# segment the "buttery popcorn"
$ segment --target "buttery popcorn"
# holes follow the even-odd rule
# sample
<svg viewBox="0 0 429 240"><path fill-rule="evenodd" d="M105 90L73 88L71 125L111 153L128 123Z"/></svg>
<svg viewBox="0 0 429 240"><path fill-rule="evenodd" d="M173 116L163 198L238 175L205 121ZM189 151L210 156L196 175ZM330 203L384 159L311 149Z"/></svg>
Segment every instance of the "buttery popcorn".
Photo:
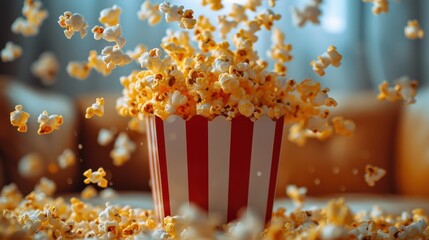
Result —
<svg viewBox="0 0 429 240"><path fill-rule="evenodd" d="M143 21L147 19L148 19L148 23L152 26L156 25L157 24L161 21L161 14L159 10L159 4L156 4L152 5L149 0L146 0L141 4L140 9L137 14L138 18Z"/></svg>
<svg viewBox="0 0 429 240"><path fill-rule="evenodd" d="M37 183L34 190L37 194L37 192L45 194L47 196L51 196L55 193L56 189L56 185L55 182L45 177L42 177L39 181L38 185Z"/></svg>
<svg viewBox="0 0 429 240"><path fill-rule="evenodd" d="M336 133L345 136L350 137L352 136L354 131L355 131L355 127L356 127L354 122L350 120L346 120L342 117L341 116L337 116L337 117L332 118L332 124L334 128Z"/></svg>
<svg viewBox="0 0 429 240"><path fill-rule="evenodd" d="M97 197L97 190L92 186L90 185L86 187L82 190L80 195L82 199L90 199L95 197L96 195Z"/></svg>
<svg viewBox="0 0 429 240"><path fill-rule="evenodd" d="M0 55L1 53L1 60L4 62L9 62L13 61L18 58L22 55L22 48L18 45L10 41L8 41L5 46L6 47L2 49Z"/></svg>
<svg viewBox="0 0 429 240"><path fill-rule="evenodd" d="M105 25L106 26L113 26L118 24L120 19L120 17L122 10L120 7L115 4L110 8L103 9L100 13L99 22Z"/></svg>
<svg viewBox="0 0 429 240"><path fill-rule="evenodd" d="M59 128L63 123L63 119L62 115L49 115L47 111L44 111L39 115L38 120L39 126L38 133L39 135L43 135L52 133L54 130L58 130Z"/></svg>
<svg viewBox="0 0 429 240"><path fill-rule="evenodd" d="M177 22L179 23L179 27L185 29L193 29L196 23L196 21L193 17L193 10L188 9L183 11L184 7L185 6L172 5L168 2L164 2L159 5L159 11L165 15L165 18L167 22Z"/></svg>
<svg viewBox="0 0 429 240"><path fill-rule="evenodd" d="M313 68L313 69L319 76L323 76L326 74L325 73L324 69L331 65L335 67L339 67L341 65L342 55L338 53L335 46L331 45L330 45L325 53L324 53L320 56L319 56L317 60L313 60L310 64Z"/></svg>
<svg viewBox="0 0 429 240"><path fill-rule="evenodd" d="M130 159L131 155L136 149L136 145L133 141L129 139L127 134L125 132L121 132L118 136L115 141L113 150L110 152L110 156L113 160L113 164L116 166L121 166Z"/></svg>
<svg viewBox="0 0 429 240"><path fill-rule="evenodd" d="M66 68L67 72L70 76L79 80L83 80L87 79L91 71L91 65L87 62L80 62L73 61L69 62Z"/></svg>
<svg viewBox="0 0 429 240"><path fill-rule="evenodd" d="M43 84L48 85L49 85L53 84L57 75L59 68L59 63L55 55L51 52L45 52L40 55L39 59L32 63L31 68L32 74L37 77L41 79Z"/></svg>
<svg viewBox="0 0 429 240"><path fill-rule="evenodd" d="M386 170L375 166L370 165L366 165L365 170L365 180L367 184L371 187L373 187L375 186L375 182L379 181L381 178L385 176L386 172Z"/></svg>
<svg viewBox="0 0 429 240"><path fill-rule="evenodd" d="M209 5L211 10L216 11L222 9L223 7L221 0L202 0L201 2L202 6L204 6Z"/></svg>
<svg viewBox="0 0 429 240"><path fill-rule="evenodd" d="M22 178L36 178L42 176L45 171L45 167L43 158L40 154L36 153L29 153L24 156L19 160L18 167L18 172Z"/></svg>
<svg viewBox="0 0 429 240"><path fill-rule="evenodd" d="M111 70L116 68L116 66L124 66L128 64L132 61L131 57L124 53L118 45L114 45L116 46L108 46L104 48L103 49L101 53L103 55L102 58L107 67L107 69Z"/></svg>
<svg viewBox="0 0 429 240"><path fill-rule="evenodd" d="M115 134L115 131L103 128L101 129L100 129L98 134L97 141L101 146L106 146L112 142Z"/></svg>
<svg viewBox="0 0 429 240"><path fill-rule="evenodd" d="M23 111L23 106L21 105L16 105L14 111L10 113L10 122L12 126L17 127L18 127L17 130L19 132L27 132L27 122L30 116L27 112Z"/></svg>
<svg viewBox="0 0 429 240"><path fill-rule="evenodd" d="M133 60L138 62L138 60L143 53L147 51L147 47L143 44L139 44L133 49L135 50L130 50L126 51L126 54L132 58Z"/></svg>
<svg viewBox="0 0 429 240"><path fill-rule="evenodd" d="M70 39L72 38L75 32L79 32L82 39L86 36L87 32L86 28L88 28L88 26L83 16L78 13L73 13L69 11L65 11L64 14L59 17L58 24L59 24L61 28L65 28L64 33L67 38Z"/></svg>
<svg viewBox="0 0 429 240"><path fill-rule="evenodd" d="M97 117L102 117L104 114L104 98L102 97L100 98L96 98L96 102L91 105L91 106L86 109L85 118L88 119L92 118L95 115L99 116Z"/></svg>
<svg viewBox="0 0 429 240"><path fill-rule="evenodd" d="M98 54L96 50L91 50L89 53L88 59L88 63L84 66L82 67L87 67L88 71L88 75L92 68L93 69L100 73L104 76L108 76L111 73L112 69L109 69L106 64L103 60L103 56ZM86 69L82 70L85 71L85 70Z"/></svg>
<svg viewBox="0 0 429 240"><path fill-rule="evenodd" d="M307 22L308 21L312 23L317 25L321 23L320 22L319 18L321 14L320 5L322 2L322 0L310 0L310 2L302 9L300 9L294 8L292 12L292 19L295 25L299 27L303 27Z"/></svg>
<svg viewBox="0 0 429 240"><path fill-rule="evenodd" d="M58 164L61 169L65 169L72 166L76 163L76 156L72 150L67 148L66 150L65 148L61 155L58 156L57 160Z"/></svg>
<svg viewBox="0 0 429 240"><path fill-rule="evenodd" d="M418 39L416 38L422 39L424 36L424 30L421 28L419 23L418 20L410 20L407 22L407 26L404 29L404 35L409 39Z"/></svg>
<svg viewBox="0 0 429 240"><path fill-rule="evenodd" d="M108 182L106 178L105 180L106 173L105 171L101 166L98 170L93 172L92 169L90 169L86 170L83 174L86 178L84 181L85 184L94 183L98 185L100 187L105 188L108 186Z"/></svg>
<svg viewBox="0 0 429 240"><path fill-rule="evenodd" d="M21 34L25 37L33 36L38 34L40 27L44 20L48 17L48 13L46 10L42 9L43 5L41 1L35 0L25 0L23 5L22 12L24 18L20 17L16 19L13 23L11 27L12 32L19 34Z"/></svg>
<svg viewBox="0 0 429 240"><path fill-rule="evenodd" d="M118 23L117 25L106 27L99 26L97 25L92 28L92 32L94 35L94 39L97 40L103 39L109 42L115 42L116 44L119 48L123 48L126 43L126 39L122 36L122 29L121 27Z"/></svg>
<svg viewBox="0 0 429 240"><path fill-rule="evenodd" d="M378 100L387 100L391 102L404 100L405 104L412 104L416 102L415 97L417 93L417 89L418 83L416 80L412 80L407 76L402 76L401 78L397 79L395 85L390 87L387 81L382 82L379 86L379 92L378 97L377 95Z"/></svg>
<svg viewBox="0 0 429 240"><path fill-rule="evenodd" d="M387 13L389 9L389 0L362 0L363 2L368 3L372 3L373 5L372 9L372 13L375 15L377 15L381 13Z"/></svg>
<svg viewBox="0 0 429 240"><path fill-rule="evenodd" d="M307 190L305 187L301 187L299 188L295 185L288 185L286 189L286 194L287 194L289 198L291 198L293 202L297 208L301 208L303 206Z"/></svg>

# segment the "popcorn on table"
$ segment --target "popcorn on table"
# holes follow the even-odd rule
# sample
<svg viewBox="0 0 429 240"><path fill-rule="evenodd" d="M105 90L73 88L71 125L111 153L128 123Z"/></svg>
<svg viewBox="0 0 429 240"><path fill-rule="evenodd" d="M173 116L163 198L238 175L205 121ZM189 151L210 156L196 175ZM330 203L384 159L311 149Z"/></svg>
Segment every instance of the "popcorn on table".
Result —
<svg viewBox="0 0 429 240"><path fill-rule="evenodd" d="M197 21L194 19L193 14L193 10L188 9L183 11L184 7L185 6L172 5L168 2L164 2L159 5L159 11L165 15L165 18L167 22L178 22L180 28L185 29L193 29Z"/></svg>
<svg viewBox="0 0 429 240"><path fill-rule="evenodd" d="M91 71L91 66L89 62L82 62L73 61L69 62L66 68L67 72L70 76L79 80L83 80L87 79Z"/></svg>
<svg viewBox="0 0 429 240"><path fill-rule="evenodd" d="M424 30L421 28L419 23L418 20L409 20L407 23L407 25L404 29L404 33L407 38L410 39L418 39L416 38L422 39L424 36Z"/></svg>
<svg viewBox="0 0 429 240"><path fill-rule="evenodd" d="M375 15L377 15L381 13L387 13L389 10L389 0L361 0L365 3L371 3L373 4L372 9L372 13Z"/></svg>
<svg viewBox="0 0 429 240"><path fill-rule="evenodd" d="M92 28L92 32L94 35L94 39L97 40L103 39L109 42L115 42L116 44L119 48L123 48L126 43L126 39L122 36L122 27L118 24L116 25L107 27L99 26L97 25Z"/></svg>
<svg viewBox="0 0 429 240"><path fill-rule="evenodd" d="M100 187L105 188L108 186L108 182L106 178L105 180L106 173L105 171L101 166L98 170L93 172L92 169L90 169L86 170L83 174L86 178L84 181L85 184L94 183L98 185Z"/></svg>
<svg viewBox="0 0 429 240"><path fill-rule="evenodd" d="M122 51L119 47L120 46L114 45L116 46L108 46L104 48L103 49L101 53L103 55L102 59L107 66L108 69L111 70L116 68L116 66L124 66L130 63L133 59Z"/></svg>
<svg viewBox="0 0 429 240"><path fill-rule="evenodd" d="M152 5L149 0L146 0L141 4L140 9L137 14L138 18L143 21L147 19L148 19L148 23L152 26L153 26L159 23L161 20L162 15L161 14L159 10L159 4L156 4Z"/></svg>
<svg viewBox="0 0 429 240"><path fill-rule="evenodd" d="M36 178L42 176L42 175L45 171L45 166L43 158L39 153L36 153L32 152L34 153L29 153L25 155L19 160L18 167L18 171L21 177L26 178Z"/></svg>
<svg viewBox="0 0 429 240"><path fill-rule="evenodd" d="M39 126L38 133L39 135L43 135L52 133L54 130L58 130L59 128L63 123L63 119L62 115L49 115L47 111L44 111L39 115L38 120Z"/></svg>
<svg viewBox="0 0 429 240"><path fill-rule="evenodd" d="M23 106L21 105L16 105L14 111L10 113L10 122L14 127L18 127L17 131L20 132L27 132L27 122L30 116L30 114L24 111L23 110Z"/></svg>
<svg viewBox="0 0 429 240"><path fill-rule="evenodd" d="M376 182L386 175L386 170L375 166L370 165L366 165L365 170L365 180L367 184L371 187L374 187Z"/></svg>
<svg viewBox="0 0 429 240"><path fill-rule="evenodd" d="M114 147L110 153L110 156L113 160L113 164L116 166L121 166L130 159L131 155L136 149L136 144L131 140L130 140L128 136L125 132L121 132L116 139L114 145Z"/></svg>
<svg viewBox="0 0 429 240"><path fill-rule="evenodd" d="M308 21L312 23L317 25L321 23L320 22L319 18L321 14L320 6L322 2L322 0L310 0L310 2L302 9L300 9L294 8L292 12L292 19L295 25L299 27L303 27L307 22Z"/></svg>
<svg viewBox="0 0 429 240"><path fill-rule="evenodd" d="M86 28L88 28L88 25L82 15L78 13L73 13L69 11L65 11L63 15L60 16L58 22L61 27L61 28L65 28L64 33L67 38L70 39L72 38L75 32L79 32L82 39L86 36L87 32Z"/></svg>
<svg viewBox="0 0 429 240"><path fill-rule="evenodd" d="M59 167L62 169L65 169L72 166L76 163L76 156L74 152L71 149L67 148L66 150L65 148L61 155L59 155L57 159Z"/></svg>
<svg viewBox="0 0 429 240"><path fill-rule="evenodd" d="M338 53L338 52L335 46L331 45L330 45L325 53L318 57L318 59L316 60L311 61L310 65L313 67L313 71L317 73L320 77L325 75L325 73L324 69L331 65L335 67L339 67L341 65L342 55Z"/></svg>
<svg viewBox="0 0 429 240"><path fill-rule="evenodd" d="M22 48L19 45L14 43L10 41L8 41L5 46L6 47L1 50L1 60L4 62L10 62L15 60L21 56L23 51L22 52Z"/></svg>
<svg viewBox="0 0 429 240"><path fill-rule="evenodd" d="M97 117L102 117L104 114L104 98L102 97L100 98L96 98L96 102L94 103L89 107L86 110L85 118L89 119L93 117L95 115L99 116Z"/></svg>
<svg viewBox="0 0 429 240"><path fill-rule="evenodd" d="M50 52L45 52L40 55L39 59L34 62L31 66L31 70L33 75L41 79L43 84L48 85L49 85L53 84L58 72L59 68L59 63L54 53Z"/></svg>
<svg viewBox="0 0 429 240"><path fill-rule="evenodd" d="M103 9L100 13L99 22L105 25L106 26L113 26L119 24L120 18L120 17L122 10L120 7L115 4L110 8Z"/></svg>
<svg viewBox="0 0 429 240"><path fill-rule="evenodd" d="M416 80L412 80L407 76L402 76L401 78L397 79L394 86L390 87L387 81L382 82L379 86L379 93L377 97L380 100L387 100L392 102L404 100L405 104L412 104L416 102L415 97L417 93L418 82Z"/></svg>

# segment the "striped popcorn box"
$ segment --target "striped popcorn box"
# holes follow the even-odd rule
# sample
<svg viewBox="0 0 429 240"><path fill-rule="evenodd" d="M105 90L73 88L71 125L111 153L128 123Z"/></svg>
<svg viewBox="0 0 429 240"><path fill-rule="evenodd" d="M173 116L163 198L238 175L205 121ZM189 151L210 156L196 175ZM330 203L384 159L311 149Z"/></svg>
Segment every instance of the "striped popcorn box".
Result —
<svg viewBox="0 0 429 240"><path fill-rule="evenodd" d="M211 121L201 116L196 116L187 121L177 116L171 116L164 121L157 116L146 117L151 178L154 208L158 221L166 216L179 215L179 208L193 203L202 209L208 212L209 216L215 216L223 222L229 222L237 218L239 213L245 209L251 210L263 221L268 222L271 216L275 192L275 189L284 118L274 121L265 116L254 122L243 116L236 117L231 122L222 117L218 117Z"/></svg>

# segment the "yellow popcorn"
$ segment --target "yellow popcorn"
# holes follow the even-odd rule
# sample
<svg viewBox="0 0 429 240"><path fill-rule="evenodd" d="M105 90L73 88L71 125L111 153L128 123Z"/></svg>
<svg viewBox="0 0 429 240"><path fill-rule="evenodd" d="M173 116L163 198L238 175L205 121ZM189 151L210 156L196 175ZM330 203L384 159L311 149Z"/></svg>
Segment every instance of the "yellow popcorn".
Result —
<svg viewBox="0 0 429 240"><path fill-rule="evenodd" d="M164 2L159 5L159 11L165 15L165 18L167 22L178 22L180 27L184 29L193 29L196 23L196 21L193 17L193 10L188 9L183 11L184 7L183 6L173 5L172 5L168 2Z"/></svg>
<svg viewBox="0 0 429 240"><path fill-rule="evenodd" d="M39 182L35 187L35 192L43 193L47 196L51 196L55 193L56 189L56 185L55 182L45 177L42 177L39 181Z"/></svg>
<svg viewBox="0 0 429 240"><path fill-rule="evenodd" d="M82 39L86 36L87 32L86 28L88 28L88 26L84 18L81 14L77 13L73 13L69 11L65 11L64 14L59 17L58 24L59 24L61 28L65 28L64 33L67 38L70 39L72 38L75 32L79 32Z"/></svg>
<svg viewBox="0 0 429 240"><path fill-rule="evenodd" d="M158 48L154 48L148 52L144 52L138 60L142 68L146 68L154 73L161 72L167 67L167 65L161 58L162 51Z"/></svg>
<svg viewBox="0 0 429 240"><path fill-rule="evenodd" d="M21 17L20 17L16 19L11 26L11 31L14 33L23 35L25 37L34 36L38 34L39 32L39 28L33 24Z"/></svg>
<svg viewBox="0 0 429 240"><path fill-rule="evenodd" d="M288 185L286 189L286 193L291 200L292 200L294 204L297 208L301 208L303 206L307 191L308 190L304 187L300 187L299 189L296 185Z"/></svg>
<svg viewBox="0 0 429 240"><path fill-rule="evenodd" d="M353 219L353 217L352 213L350 209L345 203L344 199L340 198L341 199L334 199L328 202L327 206L326 207L326 217L329 222L334 224L341 225L348 224L352 223Z"/></svg>
<svg viewBox="0 0 429 240"><path fill-rule="evenodd" d="M167 97L167 103L165 107L165 109L169 114L173 114L177 113L179 107L187 103L188 102L188 98L180 93L180 92L176 90L172 93L169 93Z"/></svg>
<svg viewBox="0 0 429 240"><path fill-rule="evenodd" d="M250 10L252 11L256 11L257 8L262 5L262 1L260 0L247 0L245 4L244 5L245 8Z"/></svg>
<svg viewBox="0 0 429 240"><path fill-rule="evenodd" d="M72 150L67 148L66 150L65 148L61 155L58 156L57 160L58 164L61 169L65 169L72 166L76 163L76 156Z"/></svg>
<svg viewBox="0 0 429 240"><path fill-rule="evenodd" d="M109 75L111 73L112 69L109 69L106 64L103 60L103 56L98 54L96 50L91 50L89 53L87 66L89 69L93 69L105 76Z"/></svg>
<svg viewBox="0 0 429 240"><path fill-rule="evenodd" d="M16 105L15 107L15 111L11 112L10 115L10 122L14 127L18 127L18 132L27 132L27 122L30 116L27 112L23 111L23 106L21 105Z"/></svg>
<svg viewBox="0 0 429 240"><path fill-rule="evenodd" d="M331 65L335 67L339 67L341 65L342 55L338 53L335 46L331 45L330 45L325 53L318 57L318 60L314 60L309 64L312 66L314 71L320 76L324 76L326 74L325 73L324 69Z"/></svg>
<svg viewBox="0 0 429 240"><path fill-rule="evenodd" d="M407 22L407 26L404 29L404 35L409 39L418 39L416 38L422 39L424 36L424 30L421 28L419 23L418 20L410 20Z"/></svg>
<svg viewBox="0 0 429 240"><path fill-rule="evenodd" d="M292 12L292 19L295 25L299 27L303 27L307 22L308 21L312 23L317 25L321 23L320 22L319 18L321 14L320 5L322 2L322 0L310 0L310 2L302 9L300 9L294 8Z"/></svg>
<svg viewBox="0 0 429 240"><path fill-rule="evenodd" d="M92 169L90 169L86 170L83 174L86 178L84 181L85 184L94 183L98 185L100 187L105 188L108 186L108 182L106 178L105 180L106 173L105 171L101 166L98 170L93 172Z"/></svg>
<svg viewBox="0 0 429 240"><path fill-rule="evenodd" d="M415 97L417 93L418 82L415 80L411 80L408 76L404 76L396 80L395 86L389 87L389 83L385 81L379 85L379 93L377 97L380 100L387 100L392 102L397 101L403 100L407 104L412 104L416 102Z"/></svg>
<svg viewBox="0 0 429 240"><path fill-rule="evenodd" d="M365 3L372 3L373 5L372 9L372 13L375 15L377 15L381 13L387 13L389 9L389 1L387 0L361 0Z"/></svg>
<svg viewBox="0 0 429 240"><path fill-rule="evenodd" d="M343 117L337 116L332 119L332 123L336 133L345 136L350 137L353 135L355 128L355 124L353 121L349 120L345 120Z"/></svg>
<svg viewBox="0 0 429 240"><path fill-rule="evenodd" d="M113 26L118 24L120 19L119 20L122 10L120 7L115 4L110 8L103 9L100 13L99 22L105 25L106 26Z"/></svg>
<svg viewBox="0 0 429 240"><path fill-rule="evenodd" d="M18 58L22 55L22 48L18 45L10 41L8 41L5 46L6 47L2 49L0 55L1 53L1 60L4 62L9 62L13 61Z"/></svg>
<svg viewBox="0 0 429 240"><path fill-rule="evenodd" d="M238 104L238 109L239 113L247 117L248 117L252 116L255 110L255 106L248 100L246 99L242 99Z"/></svg>
<svg viewBox="0 0 429 240"><path fill-rule="evenodd" d="M99 116L97 117L102 117L104 114L104 98L102 97L100 98L96 98L96 102L94 103L89 107L86 110L85 118L89 119L93 117L95 115Z"/></svg>
<svg viewBox="0 0 429 240"><path fill-rule="evenodd" d="M59 63L55 55L51 52L45 52L40 55L39 59L34 62L31 66L31 70L33 75L41 79L43 84L48 85L49 85L53 84L57 75L59 68Z"/></svg>
<svg viewBox="0 0 429 240"><path fill-rule="evenodd" d="M227 20L227 16L225 15L220 15L219 17L218 15L218 20L219 32L221 36L222 39L226 39L226 35L233 29L237 26L238 23L237 22L233 20L231 21Z"/></svg>
<svg viewBox="0 0 429 240"><path fill-rule="evenodd" d="M47 111L44 111L39 115L38 120L39 126L38 133L39 135L43 135L52 133L54 130L58 130L59 128L63 123L63 117L60 115L49 115Z"/></svg>
<svg viewBox="0 0 429 240"><path fill-rule="evenodd" d="M97 141L101 146L107 146L111 141L112 143L115 133L116 132L108 129L107 129L104 128L100 129L98 134Z"/></svg>
<svg viewBox="0 0 429 240"><path fill-rule="evenodd" d="M275 14L272 10L268 9L265 10L257 15L256 19L259 23L260 25L264 27L268 30L270 30L274 23L274 21L277 21L281 19L281 15L279 14Z"/></svg>
<svg viewBox="0 0 429 240"><path fill-rule="evenodd" d="M115 42L116 44L119 48L123 48L126 43L126 39L122 36L122 29L121 27L118 23L117 25L106 27L99 26L97 25L92 28L92 32L94 35L94 39L97 40L103 39L109 42Z"/></svg>
<svg viewBox="0 0 429 240"><path fill-rule="evenodd" d="M225 93L232 93L239 85L239 81L236 75L235 74L227 73L221 73L223 74L219 75L219 83L222 89Z"/></svg>
<svg viewBox="0 0 429 240"><path fill-rule="evenodd" d="M211 10L216 11L222 9L223 7L221 0L202 0L202 6L204 6L209 5Z"/></svg>
<svg viewBox="0 0 429 240"><path fill-rule="evenodd" d="M126 54L132 58L134 60L138 62L139 57L145 52L148 50L144 44L139 44L132 50L126 51Z"/></svg>
<svg viewBox="0 0 429 240"><path fill-rule="evenodd" d="M275 7L276 1L277 0L269 0L269 6L271 7Z"/></svg>
<svg viewBox="0 0 429 240"><path fill-rule="evenodd" d="M36 178L41 176L45 171L45 166L43 158L40 154L36 153L31 153L27 154L21 158L18 164L18 171L21 177L26 178Z"/></svg>
<svg viewBox="0 0 429 240"><path fill-rule="evenodd" d="M235 20L238 23L242 22L247 21L248 18L245 12L246 10L246 9L243 5L235 3L233 3L231 11L228 15L229 16Z"/></svg>
<svg viewBox="0 0 429 240"><path fill-rule="evenodd" d="M48 12L46 10L42 9L43 5L41 1L35 0L25 0L22 10L22 13L25 18L20 17L16 19L13 23L11 27L12 32L23 35L24 37L33 36L37 34L42 23L48 16Z"/></svg>
<svg viewBox="0 0 429 240"><path fill-rule="evenodd" d="M141 4L140 9L137 14L138 18L143 21L147 19L148 19L148 23L153 26L157 24L161 21L161 14L159 11L159 5L157 4L152 5L149 0L146 0Z"/></svg>
<svg viewBox="0 0 429 240"><path fill-rule="evenodd" d="M103 55L102 60L107 64L107 68L111 70L112 69L116 68L116 66L124 66L132 62L132 58L126 54L116 45L114 46L108 46L103 49L101 53Z"/></svg>
<svg viewBox="0 0 429 240"><path fill-rule="evenodd" d="M96 195L97 197L97 190L92 186L90 185L86 187L82 190L80 195L82 199L90 199L95 197Z"/></svg>
<svg viewBox="0 0 429 240"><path fill-rule="evenodd" d="M366 165L365 170L365 180L367 184L371 187L373 187L375 186L375 182L379 181L381 178L385 176L386 172L386 170L375 166L370 165Z"/></svg>
<svg viewBox="0 0 429 240"><path fill-rule="evenodd" d="M110 155L113 160L113 164L116 166L121 166L125 163L130 159L131 155L136 149L136 145L133 141L129 139L127 134L125 132L121 132L115 141L113 150L110 153Z"/></svg>
<svg viewBox="0 0 429 240"><path fill-rule="evenodd" d="M91 71L91 67L89 63L87 62L80 62L72 61L70 62L69 62L66 68L67 72L70 76L79 80L82 80L87 79Z"/></svg>

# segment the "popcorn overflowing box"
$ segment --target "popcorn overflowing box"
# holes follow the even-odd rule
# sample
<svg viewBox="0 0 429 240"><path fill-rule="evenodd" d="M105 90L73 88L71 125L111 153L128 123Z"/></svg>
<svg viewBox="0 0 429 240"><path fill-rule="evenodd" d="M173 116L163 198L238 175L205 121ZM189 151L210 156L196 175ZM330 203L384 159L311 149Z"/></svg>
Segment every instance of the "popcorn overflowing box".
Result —
<svg viewBox="0 0 429 240"><path fill-rule="evenodd" d="M191 204L195 204L210 215L217 216L224 222L228 222L237 218L240 212L245 209L251 209L262 220L269 221L271 217L282 136L283 124L283 117L275 121L267 117L263 117L255 122L243 116L239 116L229 121L222 116L211 120L201 116L195 116L186 121L177 116L171 116L165 120L154 116L146 117L148 129L148 137L152 186L155 212L160 219L165 216L177 215L181 206Z"/></svg>

